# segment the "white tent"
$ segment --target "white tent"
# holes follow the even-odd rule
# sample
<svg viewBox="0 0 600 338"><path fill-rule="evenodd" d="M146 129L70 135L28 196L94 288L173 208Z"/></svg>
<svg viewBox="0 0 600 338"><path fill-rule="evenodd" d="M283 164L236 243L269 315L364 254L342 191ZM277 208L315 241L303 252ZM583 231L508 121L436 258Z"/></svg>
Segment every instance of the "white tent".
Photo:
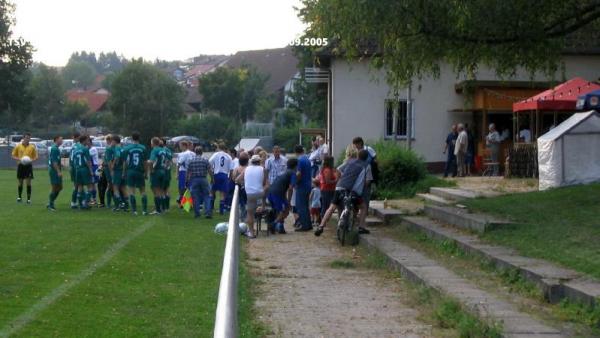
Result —
<svg viewBox="0 0 600 338"><path fill-rule="evenodd" d="M544 190L549 188L569 185L590 183L596 181L600 181L600 113L593 111L582 113L577 113L547 133L538 138L539 189Z"/></svg>

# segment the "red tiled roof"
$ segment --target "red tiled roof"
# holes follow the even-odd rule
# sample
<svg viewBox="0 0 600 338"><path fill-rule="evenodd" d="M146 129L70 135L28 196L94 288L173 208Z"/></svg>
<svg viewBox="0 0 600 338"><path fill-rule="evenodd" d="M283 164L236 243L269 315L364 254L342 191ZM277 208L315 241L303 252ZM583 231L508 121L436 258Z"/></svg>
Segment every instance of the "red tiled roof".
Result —
<svg viewBox="0 0 600 338"><path fill-rule="evenodd" d="M185 73L185 77L187 78L192 77L197 77L206 73L216 67L216 65L212 64L201 64L193 67Z"/></svg>
<svg viewBox="0 0 600 338"><path fill-rule="evenodd" d="M73 102L85 102L89 107L89 112L95 113L103 109L107 102L110 95L108 94L97 93L93 91L84 91L76 89L72 89L74 90L69 90L66 94L68 101Z"/></svg>

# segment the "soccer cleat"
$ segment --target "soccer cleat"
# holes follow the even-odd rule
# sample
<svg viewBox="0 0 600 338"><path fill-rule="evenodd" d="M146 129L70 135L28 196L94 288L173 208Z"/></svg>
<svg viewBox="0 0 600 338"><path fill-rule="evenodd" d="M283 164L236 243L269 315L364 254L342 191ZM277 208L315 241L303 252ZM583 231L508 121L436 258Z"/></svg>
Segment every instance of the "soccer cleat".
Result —
<svg viewBox="0 0 600 338"><path fill-rule="evenodd" d="M26 203L29 204L31 204L31 200L29 198Z"/></svg>
<svg viewBox="0 0 600 338"><path fill-rule="evenodd" d="M101 203L96 206L99 208L105 208L105 205Z"/></svg>
<svg viewBox="0 0 600 338"><path fill-rule="evenodd" d="M137 211L133 211L132 213L135 217L136 216L138 215Z"/></svg>
<svg viewBox="0 0 600 338"><path fill-rule="evenodd" d="M144 211L142 213L143 216L147 216L148 214L148 212Z"/></svg>
<svg viewBox="0 0 600 338"><path fill-rule="evenodd" d="M150 213L150 215L155 216L156 215L160 215L160 212L159 212L155 210L154 211Z"/></svg>
<svg viewBox="0 0 600 338"><path fill-rule="evenodd" d="M56 211L55 207L51 205L47 205L47 210L52 211L52 212Z"/></svg>
<svg viewBox="0 0 600 338"><path fill-rule="evenodd" d="M17 203L21 203L22 202L22 198L18 197L17 199Z"/></svg>

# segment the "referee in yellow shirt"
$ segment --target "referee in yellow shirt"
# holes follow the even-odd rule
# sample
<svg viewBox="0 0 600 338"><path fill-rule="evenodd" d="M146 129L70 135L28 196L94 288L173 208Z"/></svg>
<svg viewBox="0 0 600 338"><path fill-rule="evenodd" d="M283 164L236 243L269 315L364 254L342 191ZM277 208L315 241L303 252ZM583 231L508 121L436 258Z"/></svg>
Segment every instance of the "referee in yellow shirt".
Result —
<svg viewBox="0 0 600 338"><path fill-rule="evenodd" d="M12 158L17 161L18 196L17 201L19 204L22 200L22 193L24 180L27 185L27 204L31 204L31 179L33 179L33 167L32 163L22 165L21 160L24 156L28 156L32 162L38 159L38 154L35 145L29 143L31 136L29 133L25 133L21 142L12 150Z"/></svg>

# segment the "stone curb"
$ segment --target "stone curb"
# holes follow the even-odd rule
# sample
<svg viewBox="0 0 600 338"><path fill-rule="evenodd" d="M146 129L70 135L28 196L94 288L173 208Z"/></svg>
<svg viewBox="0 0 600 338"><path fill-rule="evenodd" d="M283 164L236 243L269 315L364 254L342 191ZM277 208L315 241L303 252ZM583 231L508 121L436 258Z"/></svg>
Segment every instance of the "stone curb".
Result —
<svg viewBox="0 0 600 338"><path fill-rule="evenodd" d="M481 318L502 324L504 337L564 337L559 331L539 322L527 314L518 311L515 306L481 289L413 249L391 239L380 236L375 232L370 235L361 236L360 243L368 249L380 251L386 258L390 267L400 272L403 277L414 283L425 285L458 300L469 311Z"/></svg>
<svg viewBox="0 0 600 338"><path fill-rule="evenodd" d="M439 220L444 223L450 224L465 230L474 231L478 233L482 233L493 228L510 224L508 221L496 219L486 215L467 212L468 210L459 208L438 206L426 204L425 207L425 214L431 218Z"/></svg>
<svg viewBox="0 0 600 338"><path fill-rule="evenodd" d="M469 254L479 255L490 261L499 269L516 269L527 280L536 284L543 293L546 300L552 303L558 302L565 298L571 301L591 306L595 305L600 294L600 281L589 278L580 273L573 270L560 267L545 260L525 257L518 255L516 251L505 247L485 244L474 235L464 234L450 227L445 227L426 217L404 217L402 222L411 229L425 233L428 237L442 241L450 241Z"/></svg>

